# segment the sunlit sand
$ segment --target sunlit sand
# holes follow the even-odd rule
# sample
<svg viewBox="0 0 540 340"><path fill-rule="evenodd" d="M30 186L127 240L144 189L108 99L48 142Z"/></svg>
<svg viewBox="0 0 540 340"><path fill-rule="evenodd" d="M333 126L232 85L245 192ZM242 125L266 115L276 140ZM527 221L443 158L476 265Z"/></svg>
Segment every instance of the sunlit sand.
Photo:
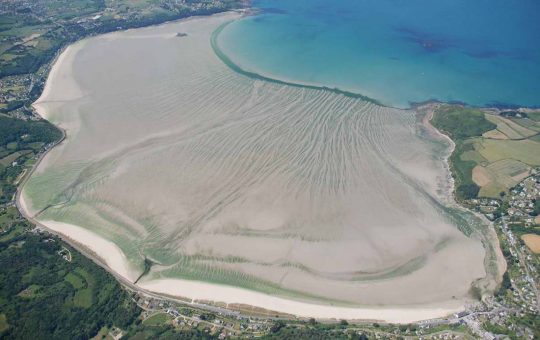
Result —
<svg viewBox="0 0 540 340"><path fill-rule="evenodd" d="M251 78L234 72L217 57L210 44L211 33L222 24L239 16L231 13L90 38L68 48L54 66L42 96L36 104L40 114L66 130L67 139L48 154L25 186L22 197L27 211L45 225L89 247L115 271L132 281L142 273L145 257L155 262L152 270L137 283L150 290L190 298L249 304L286 313L325 318L377 319L406 322L452 313L471 300L471 284L486 276L482 243L461 233L468 222L442 204L448 201L448 173L443 161L445 146L422 135L414 111L388 108L328 90L285 85Z"/></svg>

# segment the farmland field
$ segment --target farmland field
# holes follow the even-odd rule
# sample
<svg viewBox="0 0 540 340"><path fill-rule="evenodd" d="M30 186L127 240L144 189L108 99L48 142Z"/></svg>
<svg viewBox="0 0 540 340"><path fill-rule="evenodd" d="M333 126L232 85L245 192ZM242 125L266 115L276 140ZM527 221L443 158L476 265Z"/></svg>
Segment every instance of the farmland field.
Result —
<svg viewBox="0 0 540 340"><path fill-rule="evenodd" d="M157 326L162 325L168 322L172 319L171 316L165 313L158 313L149 317L143 321L143 324L147 326Z"/></svg>
<svg viewBox="0 0 540 340"><path fill-rule="evenodd" d="M475 149L485 158L492 163L500 160L509 159L513 159L522 162L531 166L540 166L540 143L529 140L518 140L516 141L510 140L475 139Z"/></svg>
<svg viewBox="0 0 540 340"><path fill-rule="evenodd" d="M479 109L471 109L459 106L443 105L439 109L433 120L434 125L454 138L456 142L456 149L451 159L457 187L456 194L458 198L490 197L499 198L501 193L505 192L529 175L532 168L540 165L540 142L537 131L524 126L524 121L530 127L535 127L537 123L529 118L517 118L526 114L515 111L511 111L497 115L485 112ZM466 187L467 191L460 191L460 187Z"/></svg>
<svg viewBox="0 0 540 340"><path fill-rule="evenodd" d="M529 175L530 167L523 163L515 160L509 159L505 159L503 160L494 162L487 166L488 171L492 173L496 178L496 180L500 182L507 187L511 187L515 185Z"/></svg>
<svg viewBox="0 0 540 340"><path fill-rule="evenodd" d="M530 174L530 167L524 163L511 159L506 159L494 162L485 167L487 173L491 181L481 186L481 189L478 196L489 197L499 197L500 192L505 191L514 186Z"/></svg>
<svg viewBox="0 0 540 340"><path fill-rule="evenodd" d="M509 119L496 115L486 114L486 118L493 123L497 125L497 130L504 134L510 139L517 139L529 137L537 134L537 131L531 130L516 123Z"/></svg>
<svg viewBox="0 0 540 340"><path fill-rule="evenodd" d="M31 152L30 150L24 150L20 151L17 151L10 154L1 159L0 160L0 165L2 165L5 167L9 166L20 157Z"/></svg>
<svg viewBox="0 0 540 340"><path fill-rule="evenodd" d="M525 243L531 250L532 251L537 254L540 254L540 235L532 234L525 234L521 236L521 237Z"/></svg>

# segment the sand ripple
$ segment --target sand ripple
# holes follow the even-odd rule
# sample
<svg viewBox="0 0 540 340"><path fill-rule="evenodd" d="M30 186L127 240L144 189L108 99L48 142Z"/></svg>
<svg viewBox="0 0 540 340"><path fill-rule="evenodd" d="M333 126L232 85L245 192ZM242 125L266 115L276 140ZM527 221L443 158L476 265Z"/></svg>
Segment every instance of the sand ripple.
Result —
<svg viewBox="0 0 540 340"><path fill-rule="evenodd" d="M146 281L158 278L183 278L227 284L300 299L358 305L400 305L450 301L467 297L472 281L484 276L482 244L461 234L436 193L447 174L437 153L441 146L420 137L414 112L389 108L329 91L283 85L238 75L221 62L210 48L210 33L232 15L226 15L107 35L83 41L56 69L47 93L38 103L52 121L67 129L67 142L51 152L25 188L25 197L38 218L81 226L116 243L133 266L141 267L145 256L157 262ZM61 98L65 78L75 82L80 89L76 98ZM187 37L175 38L176 32L187 32Z"/></svg>

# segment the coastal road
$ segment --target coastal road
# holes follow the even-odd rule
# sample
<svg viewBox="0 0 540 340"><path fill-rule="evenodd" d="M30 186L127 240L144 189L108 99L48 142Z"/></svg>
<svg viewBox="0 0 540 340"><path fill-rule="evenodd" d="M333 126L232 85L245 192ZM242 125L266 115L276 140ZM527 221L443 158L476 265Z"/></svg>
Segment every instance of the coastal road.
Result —
<svg viewBox="0 0 540 340"><path fill-rule="evenodd" d="M528 277L531 278L532 282L529 282L532 290L535 295L536 299L536 305L537 311L540 311L540 292L538 289L537 284L534 280L535 277L528 268L526 256L522 253L520 249L518 240L516 238L516 244L510 244L513 248L517 255L519 260L519 264L524 270ZM507 230L512 230L508 226L506 220L503 215L501 218L503 225ZM521 291L516 287L514 287L523 301L528 301L523 295ZM515 239L515 234L514 237Z"/></svg>

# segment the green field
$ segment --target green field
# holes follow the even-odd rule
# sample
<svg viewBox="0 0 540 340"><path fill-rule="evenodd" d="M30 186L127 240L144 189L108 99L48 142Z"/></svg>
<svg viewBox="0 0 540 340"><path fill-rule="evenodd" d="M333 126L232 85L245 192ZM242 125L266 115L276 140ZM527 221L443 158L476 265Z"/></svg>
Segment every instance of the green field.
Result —
<svg viewBox="0 0 540 340"><path fill-rule="evenodd" d="M518 183L525 176L532 167L540 165L540 145L537 133L532 127L536 128L536 122L528 118L508 118L486 113L481 110L452 105L443 105L437 111L432 121L434 126L448 134L456 144L456 148L450 159L453 173L456 179L456 196L460 199L474 198L478 196L498 198L500 193L507 190ZM476 183L472 177L472 171L477 166L482 166L484 170L484 183ZM523 125L528 123L528 127Z"/></svg>
<svg viewBox="0 0 540 340"><path fill-rule="evenodd" d="M540 110L535 110L537 111L527 112L527 114L528 118L537 122L540 122Z"/></svg>
<svg viewBox="0 0 540 340"><path fill-rule="evenodd" d="M537 134L537 131L532 130L517 123L511 120L497 115L489 114L485 114L486 119L493 123L497 125L496 129L505 135L510 139L517 139L526 138ZM517 120L520 121L521 119Z"/></svg>
<svg viewBox="0 0 540 340"><path fill-rule="evenodd" d="M84 281L82 286L78 288L73 298L73 302L75 306L84 308L88 308L92 305L93 301L93 292L96 286L94 278L87 272L83 268L79 267L74 272Z"/></svg>
<svg viewBox="0 0 540 340"><path fill-rule="evenodd" d="M7 330L9 328L9 324L8 324L6 316L4 313L1 313L0 316L0 334Z"/></svg>
<svg viewBox="0 0 540 340"><path fill-rule="evenodd" d="M540 166L540 143L529 140L497 140L480 138L474 140L474 148L490 163L506 159L513 159L532 166Z"/></svg>
<svg viewBox="0 0 540 340"><path fill-rule="evenodd" d="M88 288L84 288L84 289L77 290L73 298L73 302L74 306L84 308L90 308L92 305L92 289Z"/></svg>
<svg viewBox="0 0 540 340"><path fill-rule="evenodd" d="M0 159L0 165L7 167L9 166L20 157L28 154L32 152L31 150L20 150L22 151L17 151L12 153L5 157Z"/></svg>
<svg viewBox="0 0 540 340"><path fill-rule="evenodd" d="M512 119L512 121L521 126L537 132L537 133L540 132L540 122L534 120L529 118L524 118L520 119Z"/></svg>
<svg viewBox="0 0 540 340"><path fill-rule="evenodd" d="M167 324L172 320L172 318L169 314L163 313L158 313L149 317L143 321L143 324L147 326L157 326Z"/></svg>
<svg viewBox="0 0 540 340"><path fill-rule="evenodd" d="M20 225L15 225L10 228L5 232L1 234L0 238L0 242L8 242L13 240L17 238L24 233L24 228Z"/></svg>
<svg viewBox="0 0 540 340"><path fill-rule="evenodd" d="M79 276L73 273L73 272L69 272L64 279L72 285L73 287L74 288L78 290L84 288L85 284L84 280Z"/></svg>
<svg viewBox="0 0 540 340"><path fill-rule="evenodd" d="M481 187L479 194L482 197L492 197L496 198L499 197L500 192L505 191L516 185L522 180L529 175L530 167L524 163L513 159L505 159L491 163L484 168L490 176L491 182L486 185Z"/></svg>
<svg viewBox="0 0 540 340"><path fill-rule="evenodd" d="M485 114L481 110L462 107L463 106L443 105L436 111L431 123L438 129L449 135L456 144L455 150L450 157L450 161L455 180L456 187L455 192L458 199L468 199L476 197L479 193L480 187L472 181L472 171L475 166L479 164L483 155L476 153L474 145L470 140L470 138L479 136L488 131L495 129L497 125L485 119Z"/></svg>

